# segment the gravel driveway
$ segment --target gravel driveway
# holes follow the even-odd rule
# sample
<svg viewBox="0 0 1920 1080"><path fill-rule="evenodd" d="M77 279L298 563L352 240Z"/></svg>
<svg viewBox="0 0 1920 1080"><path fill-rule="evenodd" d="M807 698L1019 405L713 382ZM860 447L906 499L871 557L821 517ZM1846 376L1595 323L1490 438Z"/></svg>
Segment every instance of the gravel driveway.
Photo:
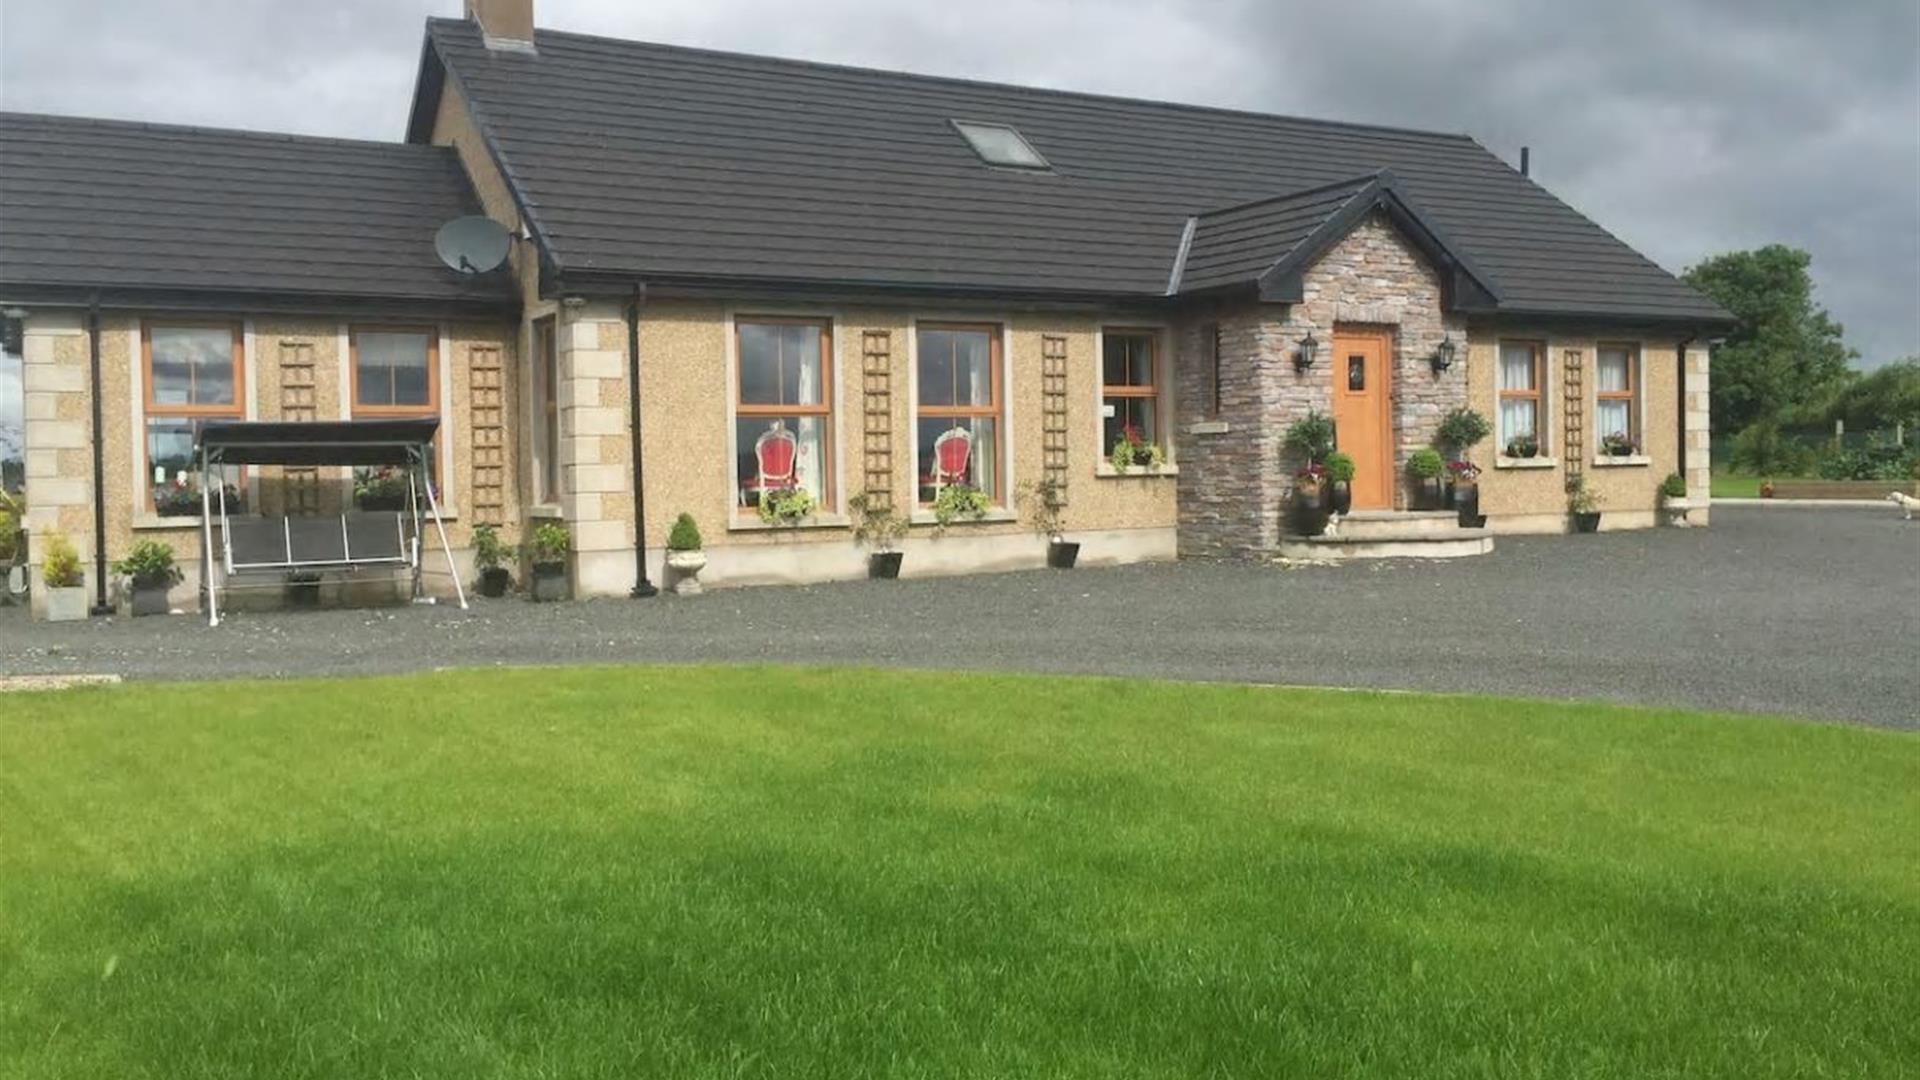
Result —
<svg viewBox="0 0 1920 1080"><path fill-rule="evenodd" d="M138 679L351 674L467 665L711 661L826 663L1030 670L1579 698L1798 715L1920 729L1920 522L1905 522L1888 509L1716 508L1713 529L1502 538L1492 556L1447 562L1395 561L1332 567L1189 563L913 581L714 591L701 598L535 605L516 600L477 601L472 612L435 608L240 614L216 630L187 617L33 626L19 609L0 609L0 673L120 673Z"/></svg>

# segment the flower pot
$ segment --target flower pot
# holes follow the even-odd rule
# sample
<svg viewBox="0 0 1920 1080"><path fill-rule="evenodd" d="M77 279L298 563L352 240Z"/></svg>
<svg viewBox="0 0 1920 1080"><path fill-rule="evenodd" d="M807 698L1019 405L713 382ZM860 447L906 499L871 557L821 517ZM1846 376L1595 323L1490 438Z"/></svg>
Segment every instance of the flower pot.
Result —
<svg viewBox="0 0 1920 1080"><path fill-rule="evenodd" d="M320 601L320 581L289 581L286 586L286 600L289 606L297 608L318 608Z"/></svg>
<svg viewBox="0 0 1920 1080"><path fill-rule="evenodd" d="M171 610L169 596L172 582L165 579L149 582L144 582L135 578L131 587L131 614L136 617L168 614Z"/></svg>
<svg viewBox="0 0 1920 1080"><path fill-rule="evenodd" d="M1410 503L1411 509L1418 511L1430 511L1444 509L1441 479L1436 477L1416 477L1412 480Z"/></svg>
<svg viewBox="0 0 1920 1080"><path fill-rule="evenodd" d="M1484 516L1478 513L1478 494L1477 485L1454 485L1451 494L1451 502L1457 514L1459 523L1462 527L1474 528L1481 527L1484 523ZM1477 520L1478 524L1469 524Z"/></svg>
<svg viewBox="0 0 1920 1080"><path fill-rule="evenodd" d="M904 553L898 551L875 552L869 555L869 578L876 580L893 580L898 578Z"/></svg>
<svg viewBox="0 0 1920 1080"><path fill-rule="evenodd" d="M1575 513L1571 515L1573 520L1574 530L1579 533L1594 533L1598 531L1602 515L1598 512L1591 513Z"/></svg>
<svg viewBox="0 0 1920 1080"><path fill-rule="evenodd" d="M548 602L566 600L569 594L567 567L565 562L533 563L530 595L535 602Z"/></svg>
<svg viewBox="0 0 1920 1080"><path fill-rule="evenodd" d="M83 585L66 587L47 587L46 621L59 622L85 620L88 612L87 589Z"/></svg>
<svg viewBox="0 0 1920 1080"><path fill-rule="evenodd" d="M1317 487L1297 489L1293 497L1293 523L1296 533L1303 536L1318 536L1323 534L1328 523L1329 509L1321 491Z"/></svg>
<svg viewBox="0 0 1920 1080"><path fill-rule="evenodd" d="M1689 526L1688 515L1690 507L1686 500L1682 499L1663 503L1661 507L1664 521L1667 526L1684 528Z"/></svg>
<svg viewBox="0 0 1920 1080"><path fill-rule="evenodd" d="M1047 564L1049 568L1060 569L1070 569L1074 568L1081 545L1077 542L1056 541L1049 541L1047 553Z"/></svg>
<svg viewBox="0 0 1920 1080"><path fill-rule="evenodd" d="M506 567L489 567L481 570L479 581L479 591L482 596L496 598L504 596L511 586L511 573Z"/></svg>
<svg viewBox="0 0 1920 1080"><path fill-rule="evenodd" d="M1331 509L1334 514L1345 515L1351 512L1352 495L1350 481L1333 481L1330 486Z"/></svg>
<svg viewBox="0 0 1920 1080"><path fill-rule="evenodd" d="M697 575L707 564L707 557L702 550L669 551L666 557L666 565L672 573L672 590L679 595L698 595L703 591Z"/></svg>

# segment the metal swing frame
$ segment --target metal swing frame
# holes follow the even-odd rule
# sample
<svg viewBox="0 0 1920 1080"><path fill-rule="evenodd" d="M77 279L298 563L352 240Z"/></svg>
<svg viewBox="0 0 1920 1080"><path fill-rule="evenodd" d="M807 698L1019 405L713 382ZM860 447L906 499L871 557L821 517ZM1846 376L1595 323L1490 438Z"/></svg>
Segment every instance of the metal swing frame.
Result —
<svg viewBox="0 0 1920 1080"><path fill-rule="evenodd" d="M235 422L207 424L196 438L194 452L200 475L202 507L201 595L211 627L220 625L219 597L223 590L281 587L282 582L250 584L244 580L250 573L356 573L371 569L406 570L412 601L421 598L424 569L421 543L426 523L431 522L461 609L469 608L428 471L438 419L288 423ZM283 515L236 522L229 514L225 486L215 470L233 464L300 466L398 466L406 469L408 492L404 510L388 512L346 512L336 516L305 518ZM213 532L216 510L221 530L217 549ZM384 529L390 516L393 532ZM277 532L278 554L272 551Z"/></svg>

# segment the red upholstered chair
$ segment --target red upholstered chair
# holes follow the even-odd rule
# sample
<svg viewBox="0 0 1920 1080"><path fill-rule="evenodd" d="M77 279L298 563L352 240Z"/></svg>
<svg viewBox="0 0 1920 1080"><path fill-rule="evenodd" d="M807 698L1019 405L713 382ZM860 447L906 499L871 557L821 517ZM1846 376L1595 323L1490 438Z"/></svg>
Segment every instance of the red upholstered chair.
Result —
<svg viewBox="0 0 1920 1080"><path fill-rule="evenodd" d="M797 477L798 445L796 435L777 424L756 439L754 450L758 474L743 481L740 500L745 506L747 494L752 493L760 496L795 486Z"/></svg>
<svg viewBox="0 0 1920 1080"><path fill-rule="evenodd" d="M964 428L954 427L941 434L934 442L929 481L937 497L939 490L945 486L968 482L972 446L972 434Z"/></svg>

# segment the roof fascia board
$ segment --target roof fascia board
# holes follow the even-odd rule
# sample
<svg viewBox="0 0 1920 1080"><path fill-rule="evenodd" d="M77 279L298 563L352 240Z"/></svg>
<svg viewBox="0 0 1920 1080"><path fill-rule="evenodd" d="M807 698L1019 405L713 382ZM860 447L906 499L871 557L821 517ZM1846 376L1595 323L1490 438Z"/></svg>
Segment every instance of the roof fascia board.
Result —
<svg viewBox="0 0 1920 1080"><path fill-rule="evenodd" d="M242 290L150 289L72 285L0 283L0 295L7 303L47 307L87 307L97 299L100 306L183 313L233 312L314 316L405 317L436 319L518 320L520 304L514 297L484 298L377 297L370 296L253 292Z"/></svg>
<svg viewBox="0 0 1920 1080"><path fill-rule="evenodd" d="M730 299L739 301L798 300L821 302L946 305L977 309L984 303L1004 308L1044 310L1163 311L1172 298L1157 294L1110 294L1004 289L971 289L956 287L902 286L856 281L803 282L775 279L671 277L614 272L588 274L577 272L553 280L551 296L575 296L599 299L631 296L635 282L644 282L649 298Z"/></svg>

